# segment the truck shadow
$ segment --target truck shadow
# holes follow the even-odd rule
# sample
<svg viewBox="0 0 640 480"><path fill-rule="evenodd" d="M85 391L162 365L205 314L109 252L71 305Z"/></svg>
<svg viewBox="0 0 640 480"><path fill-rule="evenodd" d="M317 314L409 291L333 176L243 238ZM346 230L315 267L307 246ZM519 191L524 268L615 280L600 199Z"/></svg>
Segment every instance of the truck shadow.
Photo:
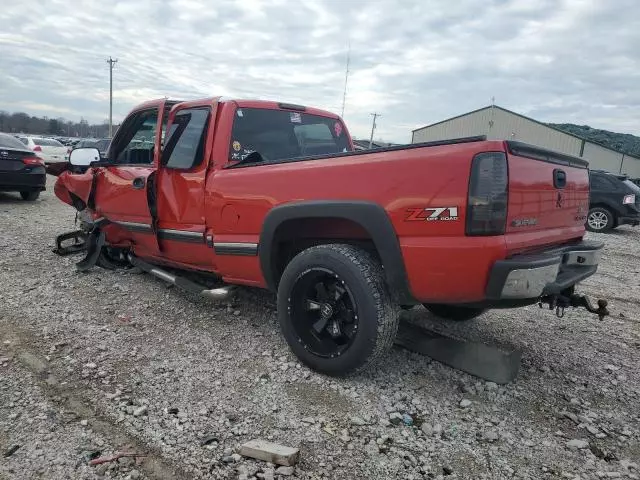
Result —
<svg viewBox="0 0 640 480"><path fill-rule="evenodd" d="M33 201L26 201L22 199L19 193L15 192L0 192L0 204L19 204L32 205L36 204L36 205L42 201L42 198L38 198L37 200Z"/></svg>

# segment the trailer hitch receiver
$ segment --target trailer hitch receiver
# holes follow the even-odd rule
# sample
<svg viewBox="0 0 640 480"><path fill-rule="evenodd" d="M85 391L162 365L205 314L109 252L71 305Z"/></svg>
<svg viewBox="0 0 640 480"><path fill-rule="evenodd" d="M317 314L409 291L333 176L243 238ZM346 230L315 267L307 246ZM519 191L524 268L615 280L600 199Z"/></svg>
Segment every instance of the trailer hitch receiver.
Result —
<svg viewBox="0 0 640 480"><path fill-rule="evenodd" d="M564 317L565 309L569 307L575 308L582 307L591 313L597 314L601 322L605 317L610 315L608 308L608 301L603 299L597 300L597 307L593 306L590 300L587 296L573 293L572 288L568 291L564 291L557 295L547 295L540 298L539 303L540 308L543 308L544 303L548 305L550 310L555 310L556 315L560 318Z"/></svg>

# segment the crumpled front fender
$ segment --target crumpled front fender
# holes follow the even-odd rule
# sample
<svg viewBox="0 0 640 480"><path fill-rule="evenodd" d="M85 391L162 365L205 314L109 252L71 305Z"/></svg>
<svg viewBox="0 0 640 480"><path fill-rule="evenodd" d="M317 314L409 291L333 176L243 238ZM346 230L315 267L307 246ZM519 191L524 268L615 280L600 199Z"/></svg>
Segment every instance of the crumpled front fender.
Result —
<svg viewBox="0 0 640 480"><path fill-rule="evenodd" d="M70 205L75 206L73 196L82 201L86 207L91 190L93 178L93 171L90 169L83 173L73 173L67 170L60 173L54 186L54 194L62 201Z"/></svg>

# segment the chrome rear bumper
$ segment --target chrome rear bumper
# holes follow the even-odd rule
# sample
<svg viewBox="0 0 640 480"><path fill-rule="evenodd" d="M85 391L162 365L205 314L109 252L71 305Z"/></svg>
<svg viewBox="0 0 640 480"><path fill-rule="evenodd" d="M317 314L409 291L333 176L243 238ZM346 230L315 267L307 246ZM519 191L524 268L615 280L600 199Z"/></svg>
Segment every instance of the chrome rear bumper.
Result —
<svg viewBox="0 0 640 480"><path fill-rule="evenodd" d="M546 250L535 254L519 255L505 260L497 261L492 268L486 292L488 300L498 300L532 299L547 295L558 294L595 273L601 257L602 242L584 241L579 243Z"/></svg>

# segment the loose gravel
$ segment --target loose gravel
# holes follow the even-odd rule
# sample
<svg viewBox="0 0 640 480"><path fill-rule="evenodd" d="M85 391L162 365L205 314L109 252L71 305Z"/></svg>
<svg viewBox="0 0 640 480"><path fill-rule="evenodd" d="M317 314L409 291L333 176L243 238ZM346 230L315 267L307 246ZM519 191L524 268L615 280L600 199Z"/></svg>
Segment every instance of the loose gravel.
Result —
<svg viewBox="0 0 640 480"><path fill-rule="evenodd" d="M417 354L396 347L379 367L346 379L327 378L303 367L289 351L278 330L274 297L262 291L243 290L229 303L215 304L182 292L136 270L108 271L96 267L84 275L74 270L75 257L59 257L52 253L55 235L73 229L75 212L54 197L51 178L48 191L33 203L22 202L17 195L0 193L0 456L0 479L67 478L366 479L557 479L640 478L640 249L640 230L622 227L610 234L588 235L607 243L599 271L579 288L582 292L609 299L612 316L601 322L583 310L568 310L562 320L537 307L488 312L472 322L451 325L434 319L421 306L402 313L406 320L457 338L523 351L522 369L514 383L502 386L467 375ZM300 449L300 462L291 469L238 456L239 445L256 437ZM145 455L91 466L90 459L126 451Z"/></svg>

